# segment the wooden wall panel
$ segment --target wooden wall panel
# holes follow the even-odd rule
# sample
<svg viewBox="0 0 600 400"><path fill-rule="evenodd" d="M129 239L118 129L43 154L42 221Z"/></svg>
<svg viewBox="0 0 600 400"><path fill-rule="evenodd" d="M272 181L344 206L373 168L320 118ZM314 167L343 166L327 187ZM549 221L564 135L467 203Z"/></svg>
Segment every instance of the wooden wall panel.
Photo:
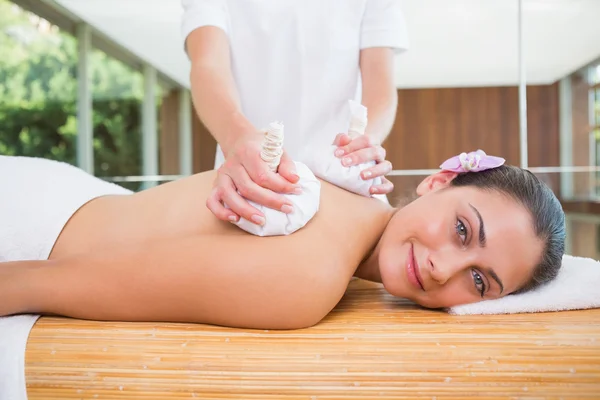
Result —
<svg viewBox="0 0 600 400"><path fill-rule="evenodd" d="M571 78L572 108L572 156L574 166L586 166L595 164L594 160L590 160L590 141L589 94L589 83L582 74L573 74ZM592 189L591 184L591 179L594 173L590 173L583 172L573 174L573 193L576 198L587 197Z"/></svg>
<svg viewBox="0 0 600 400"><path fill-rule="evenodd" d="M571 253L583 257L598 259L600 255L598 252L597 245L598 225L593 222L587 222L579 220L567 220L567 222L570 226L569 234L571 235Z"/></svg>
<svg viewBox="0 0 600 400"><path fill-rule="evenodd" d="M387 158L392 162L394 169L436 169L445 159L465 151L471 151L481 148L489 154L497 155L505 158L509 164L520 165L519 136L519 116L518 87L487 87L482 88L460 88L400 90L396 120L392 131L384 145L387 151ZM530 167L559 165L559 115L558 84L544 86L527 87L528 155ZM421 178L390 177L396 188L389 198L394 205L411 196ZM559 190L559 174L548 174L540 177L555 190Z"/></svg>
<svg viewBox="0 0 600 400"><path fill-rule="evenodd" d="M179 96L179 92L174 90L163 96L160 111L160 136L159 141L160 145L159 158L160 156L159 169L161 175L174 175L179 174L180 170L179 163Z"/></svg>
<svg viewBox="0 0 600 400"><path fill-rule="evenodd" d="M197 173L213 169L215 159L217 143L208 130L200 120L192 104L192 131L193 153L193 173Z"/></svg>
<svg viewBox="0 0 600 400"><path fill-rule="evenodd" d="M560 166L560 161L559 156L560 152L559 111L559 97L558 84L547 86L537 86L529 87L527 91L527 109L528 129L528 155L530 167L553 166Z"/></svg>
<svg viewBox="0 0 600 400"><path fill-rule="evenodd" d="M179 91L172 91L163 97L160 112L160 173L164 175L179 174ZM216 149L216 142L203 124L199 119L192 104L192 133L193 161L192 172L196 173L213 169Z"/></svg>
<svg viewBox="0 0 600 400"><path fill-rule="evenodd" d="M513 87L491 87L483 88L428 89L399 90L399 100L395 125L385 145L389 159L393 164L395 169L420 169L437 168L445 159L461 152L480 148L491 154L502 156L511 164L518 164L520 160L519 147L519 118L518 89ZM528 87L528 148L529 166L559 166L558 85Z"/></svg>

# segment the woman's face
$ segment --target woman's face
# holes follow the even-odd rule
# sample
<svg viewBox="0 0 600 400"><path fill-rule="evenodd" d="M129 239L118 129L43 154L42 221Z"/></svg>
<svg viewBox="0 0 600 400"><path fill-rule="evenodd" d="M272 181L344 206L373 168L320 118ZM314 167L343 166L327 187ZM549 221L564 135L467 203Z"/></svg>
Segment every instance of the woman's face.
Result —
<svg viewBox="0 0 600 400"><path fill-rule="evenodd" d="M501 297L517 290L526 283L541 259L544 243L537 238L533 230L531 217L527 210L509 197L494 191L485 191L472 187L448 187L449 182L457 175L450 172L440 172L423 181L417 191L420 197L397 212L391 220L379 243L379 267L382 281L387 291L396 296L409 299L425 307L434 308L447 307Z"/></svg>

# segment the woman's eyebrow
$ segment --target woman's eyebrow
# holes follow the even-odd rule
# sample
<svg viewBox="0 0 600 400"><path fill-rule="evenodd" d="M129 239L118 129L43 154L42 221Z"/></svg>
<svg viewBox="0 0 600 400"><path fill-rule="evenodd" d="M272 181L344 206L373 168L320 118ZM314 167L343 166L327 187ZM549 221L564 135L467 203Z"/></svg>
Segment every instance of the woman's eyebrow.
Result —
<svg viewBox="0 0 600 400"><path fill-rule="evenodd" d="M500 293L501 295L504 290L504 287L502 282L498 275L496 274L494 270L488 267L484 268L483 268L487 274L488 274L496 281L500 288Z"/></svg>
<svg viewBox="0 0 600 400"><path fill-rule="evenodd" d="M471 204L469 202L469 206L473 209L476 214L479 221L479 238L478 236L479 242L479 246L481 247L485 247L486 241L486 236L485 231L484 222L481 215L477 209Z"/></svg>
<svg viewBox="0 0 600 400"><path fill-rule="evenodd" d="M473 210L476 214L479 221L479 243L480 247L485 247L486 241L486 236L485 231L484 222L481 215L477 209L473 205L469 203L469 205ZM496 281L500 288L500 294L503 292L504 288L503 284L501 280L494 270L490 268L484 268L487 274L488 274Z"/></svg>

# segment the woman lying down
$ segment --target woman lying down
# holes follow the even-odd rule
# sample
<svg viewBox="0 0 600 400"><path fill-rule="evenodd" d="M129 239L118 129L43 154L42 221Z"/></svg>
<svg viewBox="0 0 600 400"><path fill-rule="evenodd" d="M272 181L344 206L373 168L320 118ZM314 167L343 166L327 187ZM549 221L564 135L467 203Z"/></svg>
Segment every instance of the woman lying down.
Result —
<svg viewBox="0 0 600 400"><path fill-rule="evenodd" d="M322 180L319 210L307 225L290 235L261 237L247 233L234 224L218 220L201 202L209 196L216 171L201 173L134 194L89 175L72 166L48 160L0 156L0 262L0 315L27 313L58 315L98 320L191 322L260 329L294 329L315 325L338 304L352 276L381 283L391 295L409 299L427 308L440 308L497 298L532 289L556 277L564 250L565 221L561 206L551 190L529 171L508 165L474 168L445 168L423 180L417 188L418 198L403 208L394 208L379 200L354 194Z"/></svg>

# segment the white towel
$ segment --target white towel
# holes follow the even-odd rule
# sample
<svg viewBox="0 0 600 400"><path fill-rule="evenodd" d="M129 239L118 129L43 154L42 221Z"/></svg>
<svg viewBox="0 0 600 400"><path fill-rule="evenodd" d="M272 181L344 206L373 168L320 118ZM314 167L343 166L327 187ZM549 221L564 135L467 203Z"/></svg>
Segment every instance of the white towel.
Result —
<svg viewBox="0 0 600 400"><path fill-rule="evenodd" d="M66 223L81 206L99 196L113 194L125 195L131 192L119 186L98 179L68 164L36 158L0 156L0 186L1 190L0 203L0 269L4 262L27 260L42 260L47 259L55 242ZM37 315L22 315L0 318L0 400L27 400L24 369L26 344L30 331L38 317Z"/></svg>
<svg viewBox="0 0 600 400"><path fill-rule="evenodd" d="M19 316L0 318L0 399L5 400L26 400L27 396L24 370L25 366L25 361L24 354L29 333L39 316L35 315L19 315Z"/></svg>
<svg viewBox="0 0 600 400"><path fill-rule="evenodd" d="M594 259L565 255L558 275L554 280L531 291L519 294L506 296L502 298L457 306L447 309L449 313L454 315L527 313L587 309L600 307L600 262Z"/></svg>

